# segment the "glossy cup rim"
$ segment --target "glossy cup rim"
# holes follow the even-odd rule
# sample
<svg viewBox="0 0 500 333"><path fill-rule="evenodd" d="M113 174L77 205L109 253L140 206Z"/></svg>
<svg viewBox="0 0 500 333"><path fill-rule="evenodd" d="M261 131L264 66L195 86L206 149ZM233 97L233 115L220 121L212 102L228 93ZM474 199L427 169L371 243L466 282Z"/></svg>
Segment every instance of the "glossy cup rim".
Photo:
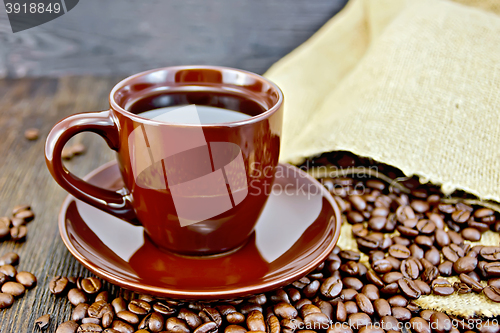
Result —
<svg viewBox="0 0 500 333"><path fill-rule="evenodd" d="M240 126L254 123L270 117L271 115L275 113L282 107L284 99L283 91L273 82L266 78L258 74L245 70L222 66L200 65L184 65L182 66L172 66L153 69L141 72L130 76L118 82L112 89L109 95L109 102L112 110L116 111L123 116L138 122L155 125L165 125L181 127L201 127L205 128L209 127L234 126ZM263 81L270 85L278 93L278 101L270 108L265 111L247 119L231 122L203 124L192 124L172 123L145 118L126 110L117 103L114 97L117 91L132 81L140 77L156 72L172 70L176 71L185 69L206 69L238 72L253 77L258 80Z"/></svg>

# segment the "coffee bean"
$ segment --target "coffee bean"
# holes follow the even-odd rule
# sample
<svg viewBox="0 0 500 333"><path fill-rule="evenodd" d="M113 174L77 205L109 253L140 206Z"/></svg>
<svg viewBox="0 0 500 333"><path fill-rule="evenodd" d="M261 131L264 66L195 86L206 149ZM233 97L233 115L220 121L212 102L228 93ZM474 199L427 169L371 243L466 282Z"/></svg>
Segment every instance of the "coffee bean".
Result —
<svg viewBox="0 0 500 333"><path fill-rule="evenodd" d="M124 333L132 333L134 332L134 328L131 325L120 320L114 320L111 326L111 328L119 332Z"/></svg>
<svg viewBox="0 0 500 333"><path fill-rule="evenodd" d="M413 200L410 204L414 211L418 212L419 213L424 213L428 211L430 207L428 203L426 201L420 200Z"/></svg>
<svg viewBox="0 0 500 333"><path fill-rule="evenodd" d="M441 259L440 254L440 252L434 247L431 248L425 252L424 257L426 259L432 264L434 265L438 265L439 264Z"/></svg>
<svg viewBox="0 0 500 333"><path fill-rule="evenodd" d="M326 315L322 313L313 313L304 317L304 322L308 327L312 327L316 329L324 329L330 326L330 321Z"/></svg>
<svg viewBox="0 0 500 333"><path fill-rule="evenodd" d="M368 221L368 225L372 230L379 231L384 229L387 220L385 216L374 216Z"/></svg>
<svg viewBox="0 0 500 333"><path fill-rule="evenodd" d="M214 333L218 332L218 330L217 325L213 322L208 322L201 325L195 330L194 329L194 333ZM174 332L177 333L184 333L184 332ZM186 331L185 333L187 333L190 331Z"/></svg>
<svg viewBox="0 0 500 333"><path fill-rule="evenodd" d="M67 296L70 303L76 306L81 303L85 303L87 302L87 298L84 292L81 290L77 288L74 288L70 289Z"/></svg>
<svg viewBox="0 0 500 333"><path fill-rule="evenodd" d="M0 266L0 273L4 274L5 275L10 279L14 279L17 274L17 271L14 266L13 266L9 264L5 264L5 265Z"/></svg>
<svg viewBox="0 0 500 333"><path fill-rule="evenodd" d="M210 321L211 321L215 322L219 327L222 323L222 318L220 314L215 308L209 307L204 307L202 311L209 317Z"/></svg>
<svg viewBox="0 0 500 333"><path fill-rule="evenodd" d="M468 273L474 270L477 266L478 262L477 258L476 258L465 256L466 257L459 258L453 265L454 271L458 274L464 273ZM500 270L500 266L499 264L499 268Z"/></svg>
<svg viewBox="0 0 500 333"><path fill-rule="evenodd" d="M139 329L147 329L152 332L159 332L163 329L164 323L163 317L159 314L155 312L153 312L144 317L143 319L139 325Z"/></svg>
<svg viewBox="0 0 500 333"><path fill-rule="evenodd" d="M47 329L50 323L50 314L46 314L40 317L35 320L35 324L38 328L39 330L43 330Z"/></svg>
<svg viewBox="0 0 500 333"><path fill-rule="evenodd" d="M453 262L446 260L439 265L438 268L439 271L442 276L451 276L453 272Z"/></svg>
<svg viewBox="0 0 500 333"><path fill-rule="evenodd" d="M356 195L352 195L348 198L353 208L354 208L359 211L361 211L365 210L366 206L366 203L361 196Z"/></svg>
<svg viewBox="0 0 500 333"><path fill-rule="evenodd" d="M305 304L300 308L301 316L302 318L312 313L321 313L321 310L316 306L312 304Z"/></svg>
<svg viewBox="0 0 500 333"><path fill-rule="evenodd" d="M472 288L465 283L461 282L455 282L453 285L454 289L460 294L464 294L472 292Z"/></svg>
<svg viewBox="0 0 500 333"><path fill-rule="evenodd" d="M284 319L292 319L296 317L297 317L298 313L295 307L285 302L281 302L275 305L274 306L274 313L278 316Z"/></svg>
<svg viewBox="0 0 500 333"><path fill-rule="evenodd" d="M332 304L326 301L321 300L316 303L316 305L319 309L320 307L321 312L327 316L329 320L331 320L333 316L333 308Z"/></svg>
<svg viewBox="0 0 500 333"><path fill-rule="evenodd" d="M495 261L500 260L500 247L492 246L483 246L485 247L481 248L480 253L481 257L488 261Z"/></svg>
<svg viewBox="0 0 500 333"><path fill-rule="evenodd" d="M248 314L246 321L247 325L247 327L252 331L264 331L266 330L266 326L262 312L258 311L253 311Z"/></svg>
<svg viewBox="0 0 500 333"><path fill-rule="evenodd" d="M355 261L359 261L360 259L360 253L355 251L347 250L343 250L345 251L340 251L339 254L340 258L350 261L350 260Z"/></svg>
<svg viewBox="0 0 500 333"><path fill-rule="evenodd" d="M436 278L432 283L432 288L434 293L441 296L450 295L454 292L454 289L452 284L446 280L441 278Z"/></svg>
<svg viewBox="0 0 500 333"><path fill-rule="evenodd" d="M397 281L401 290L406 296L410 298L415 299L419 298L421 295L420 289L417 286L413 281L413 280L407 278L403 278Z"/></svg>
<svg viewBox="0 0 500 333"><path fill-rule="evenodd" d="M100 325L93 323L84 323L78 327L77 332L80 333L99 333L103 331L103 329Z"/></svg>
<svg viewBox="0 0 500 333"><path fill-rule="evenodd" d="M430 319L430 323L434 330L439 333L449 332L451 330L452 326L452 322L451 320L445 313L436 311L431 315Z"/></svg>
<svg viewBox="0 0 500 333"><path fill-rule="evenodd" d="M401 321L406 321L410 320L412 316L410 311L407 308L403 307L393 307L392 309L392 313L395 318Z"/></svg>
<svg viewBox="0 0 500 333"><path fill-rule="evenodd" d="M367 280L375 285L380 288L384 286L384 284L382 280L373 270L369 270L366 275Z"/></svg>
<svg viewBox="0 0 500 333"><path fill-rule="evenodd" d="M381 259L377 260L372 263L372 267L374 271L380 274L383 274L389 272L393 269L393 267L390 261L386 259Z"/></svg>
<svg viewBox="0 0 500 333"><path fill-rule="evenodd" d="M471 241L479 241L481 238L481 232L478 230L474 228L470 228L470 227L462 230L461 234L464 239Z"/></svg>
<svg viewBox="0 0 500 333"><path fill-rule="evenodd" d="M102 286L102 282L98 279L94 277L90 277L82 280L81 281L81 288L85 293L90 294L94 294L99 292Z"/></svg>
<svg viewBox="0 0 500 333"><path fill-rule="evenodd" d="M346 310L346 312L348 316L352 314L360 312L359 311L359 310L356 303L353 301L347 301L344 303Z"/></svg>
<svg viewBox="0 0 500 333"><path fill-rule="evenodd" d="M353 328L354 329L360 329L360 328L368 325L372 322L370 317L367 314L363 313L355 313L350 315L349 315L348 319L349 327Z"/></svg>
<svg viewBox="0 0 500 333"><path fill-rule="evenodd" d="M380 298L379 291L379 289L373 284L368 284L363 287L361 292L365 295L372 301L376 300L376 299Z"/></svg>
<svg viewBox="0 0 500 333"><path fill-rule="evenodd" d="M431 333L431 329L428 322L422 318L418 317L414 317L410 319L411 329L417 333Z"/></svg>
<svg viewBox="0 0 500 333"><path fill-rule="evenodd" d="M404 296L400 295L396 295L391 297L388 299L389 304L394 307L394 306L405 307L408 305L408 301Z"/></svg>
<svg viewBox="0 0 500 333"><path fill-rule="evenodd" d="M358 212L354 211L351 211L347 213L347 219L349 223L354 224L361 224L364 220L364 219L363 215Z"/></svg>
<svg viewBox="0 0 500 333"><path fill-rule="evenodd" d="M193 330L195 329L203 323L202 319L196 314L188 309L183 308L179 311L178 318L185 321L189 327ZM225 310L218 308L220 313L226 316L226 320L231 323L231 322L238 323L242 323L245 318L241 313L237 312L233 306L228 306ZM231 318L230 316L234 314ZM155 309L155 306L152 308Z"/></svg>
<svg viewBox="0 0 500 333"><path fill-rule="evenodd" d="M301 299L302 295L301 295L300 291L295 288L291 287L290 286L287 290L287 294L289 295L289 299L293 302L295 302Z"/></svg>
<svg viewBox="0 0 500 333"><path fill-rule="evenodd" d="M25 130L24 135L26 139L30 141L34 141L38 139L39 137L39 130L35 128L29 128Z"/></svg>
<svg viewBox="0 0 500 333"><path fill-rule="evenodd" d="M359 268L358 263L357 263L353 261L348 261L348 262L340 266L340 271L347 274L351 276L354 276L359 274ZM322 278L322 275L321 277L318 278Z"/></svg>
<svg viewBox="0 0 500 333"><path fill-rule="evenodd" d="M69 283L68 279L66 277L56 276L50 281L49 286L50 291L52 294L59 295L63 293L66 289Z"/></svg>
<svg viewBox="0 0 500 333"><path fill-rule="evenodd" d="M411 244L409 248L411 253L411 256L416 259L420 259L424 257L424 251L419 246L415 244Z"/></svg>
<svg viewBox="0 0 500 333"><path fill-rule="evenodd" d="M56 333L75 333L77 330L79 326L75 321L66 321L58 326Z"/></svg>
<svg viewBox="0 0 500 333"><path fill-rule="evenodd" d="M434 233L435 229L436 231L436 226L432 221L424 219L419 221L416 226L416 229L422 234L428 235Z"/></svg>
<svg viewBox="0 0 500 333"><path fill-rule="evenodd" d="M444 247L449 245L450 243L450 238L448 234L448 233L441 229L436 229L435 234L436 242L440 247Z"/></svg>
<svg viewBox="0 0 500 333"><path fill-rule="evenodd" d="M14 297L10 294L1 292L0 295L0 309L8 308L9 307L13 304L14 300Z"/></svg>
<svg viewBox="0 0 500 333"><path fill-rule="evenodd" d="M381 293L390 295L395 294L398 292L399 288L399 286L397 282L393 282L384 286L380 291L381 291Z"/></svg>
<svg viewBox="0 0 500 333"><path fill-rule="evenodd" d="M229 325L225 328L224 333L246 333L247 331L246 329L239 325Z"/></svg>
<svg viewBox="0 0 500 333"><path fill-rule="evenodd" d="M416 279L418 278L420 273L419 270L418 264L416 260L412 258L402 260L400 269L403 276L403 277L407 278Z"/></svg>
<svg viewBox="0 0 500 333"><path fill-rule="evenodd" d="M478 222L473 220L469 220L467 223L469 228L477 229L479 232L479 238L481 237L481 233L483 233L489 230L490 228L491 227L487 224L482 222ZM467 239L465 235L462 232L462 236L466 239Z"/></svg>
<svg viewBox="0 0 500 333"><path fill-rule="evenodd" d="M500 289L500 278L492 278L488 280L488 285L494 286Z"/></svg>
<svg viewBox="0 0 500 333"><path fill-rule="evenodd" d="M401 225L397 227L397 230L404 236L412 238L418 236L419 233L418 230L404 226L401 226Z"/></svg>
<svg viewBox="0 0 500 333"><path fill-rule="evenodd" d="M471 277L468 275L463 273L459 275L461 281L465 283L470 287L476 292L480 292L484 289L483 288L482 284Z"/></svg>
<svg viewBox="0 0 500 333"><path fill-rule="evenodd" d="M112 311L112 306L104 301L100 301L94 302L88 309L88 313L90 317L97 318L102 318L103 314L107 312Z"/></svg>
<svg viewBox="0 0 500 333"><path fill-rule="evenodd" d="M226 320L231 324L240 324L244 322L245 320L245 318L243 314L239 312L233 312L235 313L231 313L226 316Z"/></svg>
<svg viewBox="0 0 500 333"><path fill-rule="evenodd" d="M455 262L460 258L464 256L464 251L458 246L454 244L449 245L451 246L447 246L442 249L442 252L445 258L452 262Z"/></svg>
<svg viewBox="0 0 500 333"><path fill-rule="evenodd" d="M395 282L403 278L403 274L399 272L391 272L384 274L384 276L382 278L385 283L388 284Z"/></svg>
<svg viewBox="0 0 500 333"><path fill-rule="evenodd" d="M453 212L451 216L452 220L456 222L457 223L462 223L466 222L469 218L471 214L470 211L462 210L457 210Z"/></svg>
<svg viewBox="0 0 500 333"><path fill-rule="evenodd" d="M492 285L488 285L483 289L483 293L491 300L495 302L500 302L500 288L496 288L498 287Z"/></svg>
<svg viewBox="0 0 500 333"><path fill-rule="evenodd" d="M383 299L384 298L380 298L376 300L373 302L374 308L379 317L389 316L393 314L392 313L391 307L387 300Z"/></svg>
<svg viewBox="0 0 500 333"><path fill-rule="evenodd" d="M481 276L485 279L490 278L488 275L488 274L485 269L486 264L488 264L488 262L486 261L479 261L477 267L477 269Z"/></svg>
<svg viewBox="0 0 500 333"><path fill-rule="evenodd" d="M397 220L401 223L408 219L413 219L415 218L415 214L413 210L410 206L400 205L396 211L396 214Z"/></svg>
<svg viewBox="0 0 500 333"><path fill-rule="evenodd" d="M37 280L35 276L31 273L29 272L23 271L17 273L16 278L17 282L21 283L21 284L27 288L31 288L36 285Z"/></svg>
<svg viewBox="0 0 500 333"><path fill-rule="evenodd" d="M337 302L337 308L336 306L335 316L337 320L337 321L344 322L347 318L347 311L345 305L342 301L338 301L340 302Z"/></svg>
<svg viewBox="0 0 500 333"><path fill-rule="evenodd" d="M25 293L25 288L21 283L15 282L11 282L9 281L2 285L1 289L2 293L6 293L11 295L15 297L19 297Z"/></svg>
<svg viewBox="0 0 500 333"><path fill-rule="evenodd" d="M328 277L321 285L320 291L322 295L328 298L334 298L338 296L342 290L343 286L342 280L338 278L334 277Z"/></svg>
<svg viewBox="0 0 500 333"><path fill-rule="evenodd" d="M384 316L380 318L380 323L382 328L383 327L388 333L391 332L397 332L401 330L398 327L399 322L398 321L394 316L390 315L386 316Z"/></svg>
<svg viewBox="0 0 500 333"><path fill-rule="evenodd" d="M355 289L351 288L346 288L348 289L343 289L340 295L341 299L345 301L349 301L354 300L358 292Z"/></svg>
<svg viewBox="0 0 500 333"><path fill-rule="evenodd" d="M488 277L499 276L500 276L500 262L492 262L484 265L484 269L488 276Z"/></svg>
<svg viewBox="0 0 500 333"><path fill-rule="evenodd" d="M464 240L463 239L461 235L457 232L452 230L449 230L447 233L450 238L451 242L457 245L458 245L462 244Z"/></svg>
<svg viewBox="0 0 500 333"><path fill-rule="evenodd" d="M0 257L0 266L7 265L17 265L19 262L20 257L19 256L17 253L13 252L8 252Z"/></svg>
<svg viewBox="0 0 500 333"><path fill-rule="evenodd" d="M374 309L372 304L370 300L365 294L359 293L355 296L355 298L356 302L359 309L363 312L367 314L371 315L374 313Z"/></svg>
<svg viewBox="0 0 500 333"><path fill-rule="evenodd" d="M85 303L81 303L77 305L73 310L71 319L78 322L79 321L86 317L89 306L89 305Z"/></svg>
<svg viewBox="0 0 500 333"><path fill-rule="evenodd" d="M397 244L394 244L389 248L388 253L393 257L399 259L407 259L411 254L410 250L405 246Z"/></svg>
<svg viewBox="0 0 500 333"><path fill-rule="evenodd" d="M344 287L345 288L351 288L356 290L360 290L363 286L363 284L358 278L352 277L347 277L342 280Z"/></svg>
<svg viewBox="0 0 500 333"><path fill-rule="evenodd" d="M392 236L393 243L396 244L402 245L407 247L410 246L411 242L409 239L401 236Z"/></svg>
<svg viewBox="0 0 500 333"><path fill-rule="evenodd" d="M432 238L424 235L420 235L415 238L415 243L422 247L427 248L429 248L433 246L434 242Z"/></svg>
<svg viewBox="0 0 500 333"><path fill-rule="evenodd" d="M316 294L318 291L320 287L320 283L318 280L314 280L302 290L304 294L305 297L309 298L313 298ZM288 300L288 295L287 298Z"/></svg>
<svg viewBox="0 0 500 333"><path fill-rule="evenodd" d="M151 306L150 304L146 302L141 300L136 299L131 301L128 305L128 309L129 311L138 315L143 316L150 312L151 310Z"/></svg>
<svg viewBox="0 0 500 333"><path fill-rule="evenodd" d="M70 147L70 150L73 155L77 156L82 154L85 153L86 149L86 148L82 143L78 143Z"/></svg>

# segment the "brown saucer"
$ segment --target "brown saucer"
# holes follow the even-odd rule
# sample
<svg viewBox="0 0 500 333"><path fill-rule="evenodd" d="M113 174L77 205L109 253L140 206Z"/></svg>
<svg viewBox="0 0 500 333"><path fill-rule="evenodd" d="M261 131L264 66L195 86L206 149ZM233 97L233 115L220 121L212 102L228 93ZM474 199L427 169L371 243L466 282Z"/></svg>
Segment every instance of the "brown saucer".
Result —
<svg viewBox="0 0 500 333"><path fill-rule="evenodd" d="M276 180L271 194L250 240L240 249L222 256L208 257L184 257L161 251L152 244L142 227L132 225L69 196L64 200L59 217L60 233L65 244L74 257L95 274L112 283L131 290L174 299L193 300L204 300L231 299L267 291L284 286L302 277L311 271L329 255L339 238L341 221L340 210L332 197L322 185L304 172L291 165L280 164L276 172ZM122 188L122 180L116 162L109 162L84 177L89 183L110 189Z"/></svg>

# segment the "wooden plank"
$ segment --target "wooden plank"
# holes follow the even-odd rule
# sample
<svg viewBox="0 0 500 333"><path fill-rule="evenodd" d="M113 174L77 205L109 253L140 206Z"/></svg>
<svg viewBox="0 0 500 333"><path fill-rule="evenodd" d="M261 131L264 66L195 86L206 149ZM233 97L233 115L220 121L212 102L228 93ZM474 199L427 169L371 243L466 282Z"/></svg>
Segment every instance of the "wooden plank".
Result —
<svg viewBox="0 0 500 333"><path fill-rule="evenodd" d="M347 0L171 0L150 0L146 1L124 0L85 0L80 2L73 10L55 20L34 28L13 34L5 10L0 10L0 47L0 77L49 76L58 76L70 74L127 75L153 68L185 64L202 64L221 65L240 68L259 73L263 72L272 64L306 40L329 19L342 8Z"/></svg>
<svg viewBox="0 0 500 333"><path fill-rule="evenodd" d="M48 284L51 278L56 275L77 276L90 274L68 252L59 236L57 221L60 206L67 193L54 182L45 165L43 150L46 135L58 120L75 112L108 109L107 94L119 78L72 77L68 78L4 80L0 82L0 131L1 135L0 154L0 216L9 215L12 207L20 203L31 204L36 215L36 219L28 224L28 239L24 244L7 241L0 244L0 255L10 251L15 251L22 257L18 269L32 271L38 277L38 286L16 301L10 309L0 310L0 332L33 332L35 318L50 312L53 316L52 325L48 332L55 332L55 324L69 319L71 307L64 297L60 299L50 294ZM113 159L114 155L101 138L93 134L83 133L80 138L88 149L86 154L74 158L65 164L78 175L82 176L106 162ZM40 138L34 142L24 139L24 129L37 126L41 132Z"/></svg>

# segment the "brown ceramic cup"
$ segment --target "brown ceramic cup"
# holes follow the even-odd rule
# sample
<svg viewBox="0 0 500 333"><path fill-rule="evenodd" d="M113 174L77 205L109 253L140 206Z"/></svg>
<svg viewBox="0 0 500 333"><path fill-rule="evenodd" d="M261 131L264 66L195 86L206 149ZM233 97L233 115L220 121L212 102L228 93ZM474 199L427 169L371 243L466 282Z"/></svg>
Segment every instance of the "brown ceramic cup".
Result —
<svg viewBox="0 0 500 333"><path fill-rule="evenodd" d="M275 84L261 76L241 70L211 66L180 66L152 70L132 76L118 83L109 94L110 110L75 114L62 120L54 126L47 138L45 152L47 165L54 179L67 191L78 199L129 222L143 225L146 233L159 248L186 255L207 255L223 253L241 247L251 234L270 192L278 162L283 111L283 94ZM111 149L115 150L125 187L117 191L111 191L91 185L69 172L63 165L61 155L63 147L72 136L85 131L97 133L105 139ZM176 105L212 106L246 113L250 118L233 122L205 124L201 123L179 124L144 118L139 114L149 110ZM194 111L188 107L176 110L180 112Z"/></svg>

